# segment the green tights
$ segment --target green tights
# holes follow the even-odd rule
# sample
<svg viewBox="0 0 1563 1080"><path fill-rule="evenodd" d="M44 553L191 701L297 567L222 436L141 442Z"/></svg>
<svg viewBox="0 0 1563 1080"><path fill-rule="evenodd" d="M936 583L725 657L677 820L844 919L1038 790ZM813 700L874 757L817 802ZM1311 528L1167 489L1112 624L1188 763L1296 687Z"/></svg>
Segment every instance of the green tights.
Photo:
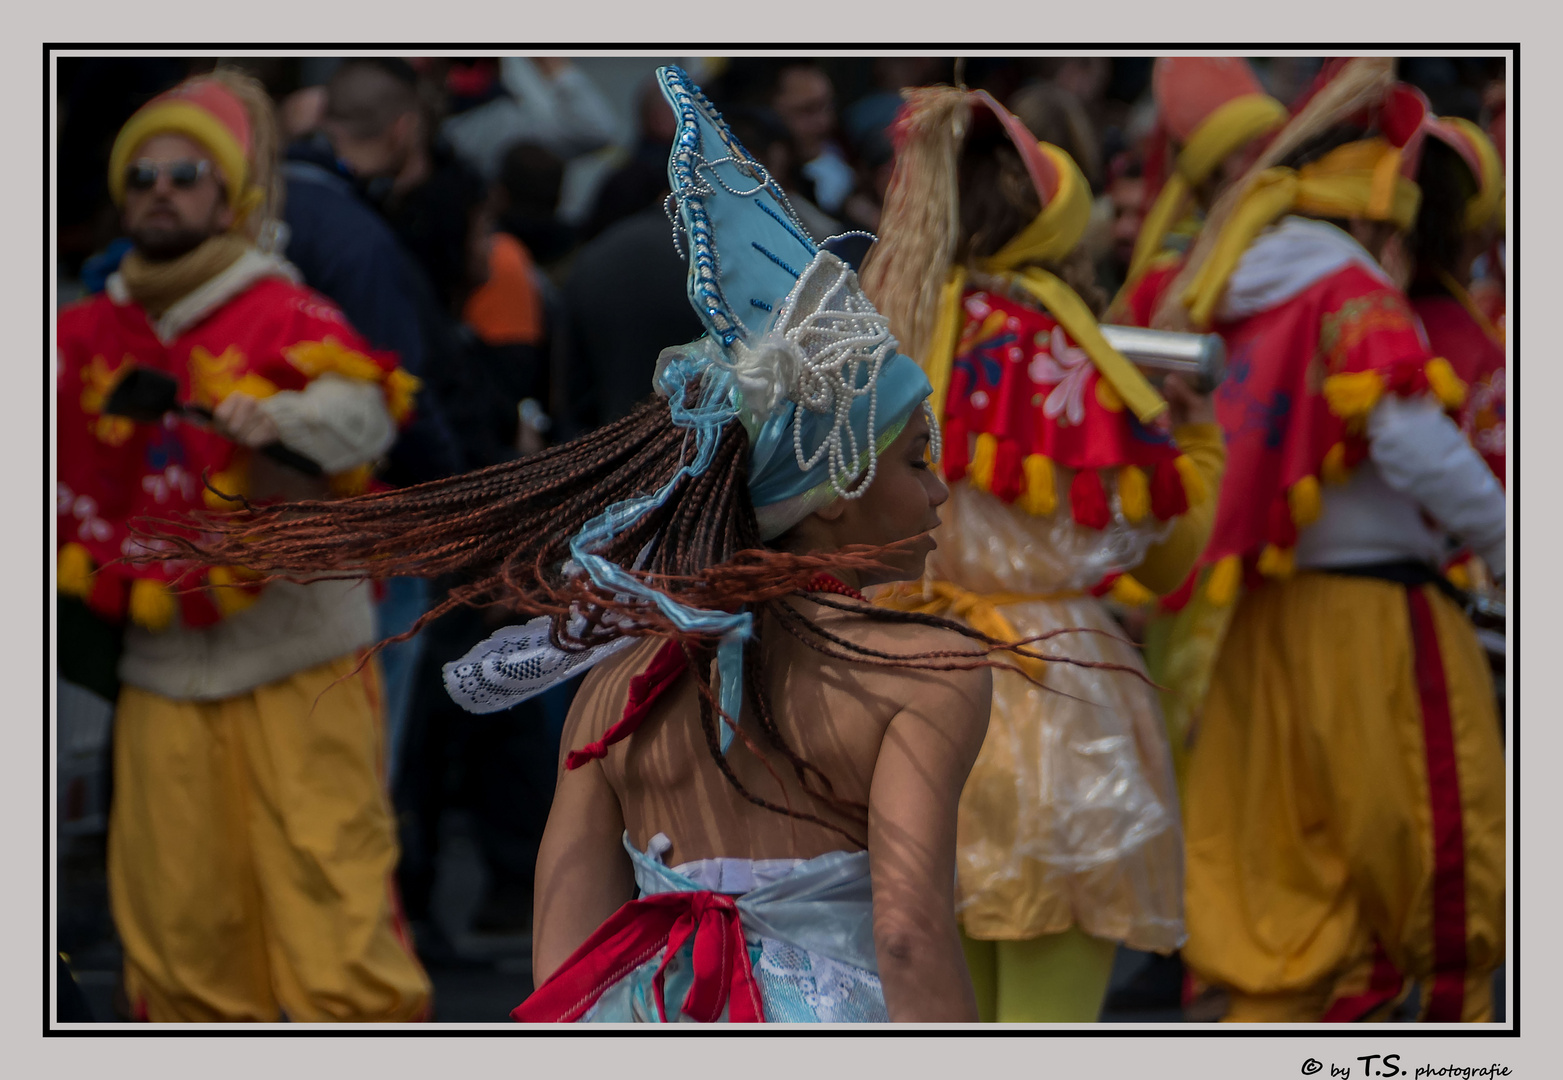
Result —
<svg viewBox="0 0 1563 1080"><path fill-rule="evenodd" d="M1042 1022L1087 1023L1097 1021L1111 976L1116 942L1092 937L1073 927L1066 931L1025 940L974 940L962 933L962 944L975 989L980 1020L985 1023L1027 1023Z"/></svg>

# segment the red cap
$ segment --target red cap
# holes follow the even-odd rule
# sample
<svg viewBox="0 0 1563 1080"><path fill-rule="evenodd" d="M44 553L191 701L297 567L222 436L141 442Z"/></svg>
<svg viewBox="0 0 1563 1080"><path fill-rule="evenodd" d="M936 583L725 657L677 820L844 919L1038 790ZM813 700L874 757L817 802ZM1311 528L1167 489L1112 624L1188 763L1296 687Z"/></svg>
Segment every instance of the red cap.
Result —
<svg viewBox="0 0 1563 1080"><path fill-rule="evenodd" d="M1236 98L1266 93L1248 61L1241 57L1158 57L1155 62L1152 75L1152 89L1161 122L1177 142L1185 144L1202 122L1223 105Z"/></svg>

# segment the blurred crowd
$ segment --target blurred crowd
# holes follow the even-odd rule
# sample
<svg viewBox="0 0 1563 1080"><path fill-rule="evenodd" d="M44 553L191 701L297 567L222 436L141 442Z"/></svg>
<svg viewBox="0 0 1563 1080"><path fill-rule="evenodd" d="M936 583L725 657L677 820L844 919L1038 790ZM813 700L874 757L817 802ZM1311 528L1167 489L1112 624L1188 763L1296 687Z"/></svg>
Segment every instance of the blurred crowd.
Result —
<svg viewBox="0 0 1563 1080"><path fill-rule="evenodd" d="M131 247L107 182L115 135L144 103L198 72L234 66L259 79L275 105L281 143L280 216L261 242L297 268L304 284L334 301L355 331L423 383L416 411L384 456L377 482L400 487L537 452L622 417L647 396L659 351L703 330L685 298L686 262L675 247L665 206L674 118L652 76L655 58L315 57L293 58L61 57L58 70L57 195L60 304L101 292ZM1144 215L1169 168L1151 92L1152 57L831 57L819 58L693 57L680 60L781 187L814 237L877 228L894 161L894 124L905 86L961 82L1006 104L1038 138L1067 149L1092 187L1093 209L1084 247L1108 296L1123 286ZM384 651L387 773L401 853L397 882L418 955L428 968L461 960L432 913L447 815L463 811L484 860L484 893L471 928L500 935L530 928L534 863L551 796L569 686L490 717L464 714L446 696L440 670L506 620L460 607ZM78 602L60 598L61 951L83 955L112 938L101 871L110 783L105 766L119 646L112 630ZM1488 125L1503 106L1502 59L1417 57L1401 61L1400 77L1425 91L1435 112ZM395 580L376 596L376 638L403 634L458 581ZM1293 102L1318 74L1323 59L1291 56L1252 60L1268 94Z"/></svg>

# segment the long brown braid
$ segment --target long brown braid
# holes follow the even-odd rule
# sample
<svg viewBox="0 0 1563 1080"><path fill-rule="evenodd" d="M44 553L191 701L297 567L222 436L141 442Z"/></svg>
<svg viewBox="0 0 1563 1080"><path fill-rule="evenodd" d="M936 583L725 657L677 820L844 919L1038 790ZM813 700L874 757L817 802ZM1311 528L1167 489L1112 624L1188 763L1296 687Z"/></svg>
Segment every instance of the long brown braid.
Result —
<svg viewBox="0 0 1563 1080"><path fill-rule="evenodd" d="M945 650L900 654L870 648L828 631L787 601L819 573L881 569L888 549L856 546L824 554L796 554L764 546L748 492L749 440L741 423L732 420L720 434L710 467L677 483L670 496L596 551L691 608L753 612L755 635L745 653L745 693L759 740L722 714L711 682L716 640L680 631L655 605L600 589L585 574L564 572L571 538L607 505L659 491L695 451L691 432L673 425L665 400L652 399L615 424L533 456L409 488L336 500L250 505L229 513L197 512L177 521L138 521L137 530L155 551L138 558L187 561L192 567L243 566L258 582L458 575L464 580L398 639L403 640L456 606L502 606L523 616L551 615L556 646L581 649L627 634L677 640L686 653L699 688L701 728L719 770L738 793L757 806L833 830L861 847L864 841L816 814L772 802L746 789L720 751L719 724L729 722L763 762L770 751L789 763L809 798L857 826L867 826L867 805L838 796L829 778L792 748L781 730L766 681L762 637L768 620L827 658L931 671L1016 666L992 655L1001 652L1046 662L1119 670L1144 679L1132 666L1048 656L1031 647L1039 638L1015 644L996 640L952 619L817 598L821 606L855 612L868 620L943 628L976 643L975 651ZM569 625L578 612L585 625Z"/></svg>

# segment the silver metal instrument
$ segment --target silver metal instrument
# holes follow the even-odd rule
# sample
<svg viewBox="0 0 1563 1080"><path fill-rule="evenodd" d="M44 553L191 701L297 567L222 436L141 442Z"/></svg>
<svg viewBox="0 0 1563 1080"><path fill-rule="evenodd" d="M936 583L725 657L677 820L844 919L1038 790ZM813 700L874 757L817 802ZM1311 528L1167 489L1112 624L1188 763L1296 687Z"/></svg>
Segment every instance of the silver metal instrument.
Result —
<svg viewBox="0 0 1563 1080"><path fill-rule="evenodd" d="M1108 342L1155 381L1164 373L1173 372L1189 376L1194 389L1202 393L1210 393L1219 385L1225 374L1226 352L1222 338L1216 334L1196 334L1108 324L1102 324L1100 329Z"/></svg>

